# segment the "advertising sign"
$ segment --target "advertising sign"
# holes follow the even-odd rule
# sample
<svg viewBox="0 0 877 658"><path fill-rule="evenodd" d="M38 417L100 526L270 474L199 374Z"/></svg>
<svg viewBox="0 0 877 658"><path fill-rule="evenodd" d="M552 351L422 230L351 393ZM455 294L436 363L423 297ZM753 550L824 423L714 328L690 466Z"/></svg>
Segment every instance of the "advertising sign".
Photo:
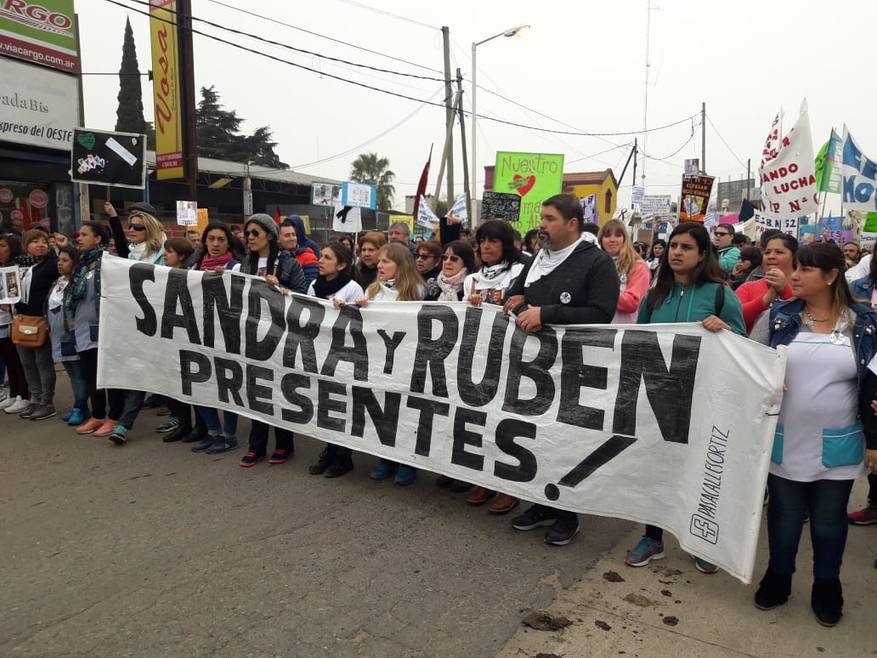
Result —
<svg viewBox="0 0 877 658"><path fill-rule="evenodd" d="M156 176L158 180L182 178L184 173L182 147L181 82L178 73L178 44L176 22L176 0L150 0L150 25L153 75L153 94L155 110L156 168Z"/></svg>
<svg viewBox="0 0 877 658"><path fill-rule="evenodd" d="M145 185L145 162L146 142L145 135L132 133L111 132L77 128L74 132L74 140L71 155L71 180L75 182L142 189Z"/></svg>
<svg viewBox="0 0 877 658"><path fill-rule="evenodd" d="M78 97L79 92L76 77L11 59L0 57L0 135L4 141L68 151L71 147L74 127L79 124Z"/></svg>
<svg viewBox="0 0 877 658"><path fill-rule="evenodd" d="M1 0L0 5L0 55L19 59L74 74L80 73L80 66L74 10L74 0Z"/></svg>
<svg viewBox="0 0 877 658"><path fill-rule="evenodd" d="M505 152L499 151L496 156L495 172L493 192L509 194L516 194L521 198L518 230L523 233L538 226L540 221L541 205L544 200L562 191L564 156L560 154Z"/></svg>

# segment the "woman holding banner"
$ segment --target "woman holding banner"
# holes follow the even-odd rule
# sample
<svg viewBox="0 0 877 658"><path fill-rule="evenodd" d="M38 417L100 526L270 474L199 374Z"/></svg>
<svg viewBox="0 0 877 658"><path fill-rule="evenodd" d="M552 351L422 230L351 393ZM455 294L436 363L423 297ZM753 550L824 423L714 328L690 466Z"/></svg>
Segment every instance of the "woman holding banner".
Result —
<svg viewBox="0 0 877 658"><path fill-rule="evenodd" d="M352 304L363 295L363 289L352 279L353 257L352 251L339 241L334 241L323 247L319 261L319 276L309 285L308 295L333 302L336 307L346 304ZM321 453L317 462L309 467L309 473L313 475L323 475L328 478L339 477L353 470L352 449L332 444L327 444Z"/></svg>
<svg viewBox="0 0 877 658"><path fill-rule="evenodd" d="M669 245L662 258L655 285L648 293L640 305L637 324L699 322L709 331L731 330L741 335L746 335L740 301L724 283L725 278L713 253L708 231L700 223L686 222L677 226L668 238ZM644 535L636 546L626 554L625 563L633 567L644 567L651 561L664 558L663 529L647 524ZM714 574L719 570L716 566L700 558L695 558L696 568L703 573Z"/></svg>
<svg viewBox="0 0 877 658"><path fill-rule="evenodd" d="M377 278L366 290L364 295L355 301L358 306L367 307L371 301L421 301L426 293L424 283L417 271L413 256L406 246L397 242L392 242L379 249L377 263ZM414 467L399 464L382 458L372 469L370 473L371 479L380 481L388 479L395 475L395 484L402 486L412 485L418 473Z"/></svg>
<svg viewBox="0 0 877 658"><path fill-rule="evenodd" d="M195 406L195 427L186 424L187 413L180 409L179 427L171 433L166 435L163 441L170 442L179 440L185 443L198 443L191 450L196 453L205 451L215 444L220 448L225 442L237 444L236 434L239 415L227 410L223 411L221 421L218 409ZM236 271L240 269L240 263L236 258L234 245L240 244L226 224L218 223L210 223L203 231L201 240L203 247L200 258L194 269L202 271L221 273L227 270Z"/></svg>
<svg viewBox="0 0 877 658"><path fill-rule="evenodd" d="M769 239L762 254L762 263L763 277L743 284L737 288L736 293L742 305L747 332L750 332L761 314L768 309L777 300L789 300L792 296L792 290L789 284L794 267L796 253L798 249L798 242L793 236L781 233Z"/></svg>
<svg viewBox="0 0 877 658"><path fill-rule="evenodd" d="M478 307L484 302L503 306L507 292L525 267L519 260L519 254L515 246L516 232L507 221L500 220L489 220L478 227L475 236L478 254L481 264L480 268L466 277L463 287L470 303ZM519 499L501 492L494 499L487 510L492 514L506 514L519 504ZM467 504L474 506L483 505L497 493L482 486L477 486L466 497Z"/></svg>
<svg viewBox="0 0 877 658"><path fill-rule="evenodd" d="M381 233L377 232L369 232L359 238L359 256L358 261L354 269L354 278L359 285L364 289L368 288L377 278L378 253L387 243L385 236Z"/></svg>
<svg viewBox="0 0 877 658"><path fill-rule="evenodd" d="M641 302L648 290L651 279L649 269L642 257L634 250L626 227L621 220L611 219L601 227L598 236L599 246L614 260L620 283L620 292L613 324L635 324L637 320L637 312Z"/></svg>
<svg viewBox="0 0 877 658"><path fill-rule="evenodd" d="M797 255L797 266L790 279L794 299L772 307L769 315L762 316L752 331L752 338L772 347L787 346L785 389L770 463L768 514L769 566L755 595L755 607L766 610L784 604L789 598L799 542L805 520L809 515L813 560L812 608L820 625L835 626L842 616L843 598L839 574L848 533L847 505L854 480L877 469L877 418L871 404L877 395L877 376L868 368L877 353L877 313L869 306L856 304L851 300L844 277L845 263L842 251L833 243L815 243L801 248Z"/></svg>
<svg viewBox="0 0 877 658"><path fill-rule="evenodd" d="M462 301L465 294L464 280L475 268L473 247L467 242L456 240L446 245L441 258L442 267L439 274L427 284L426 301Z"/></svg>
<svg viewBox="0 0 877 658"><path fill-rule="evenodd" d="M261 277L280 292L288 291L306 294L307 285L302 268L291 252L278 248L279 229L273 218L269 214L253 214L247 221L244 228L248 251L241 268L243 273ZM269 426L265 423L253 419L251 426L248 451L240 461L240 466L247 468L254 466L267 456L267 449ZM294 453L293 432L275 426L276 448L269 460L269 464L276 465L286 463ZM236 447L237 443L235 437L219 437L221 439L205 450L209 454L217 454Z"/></svg>

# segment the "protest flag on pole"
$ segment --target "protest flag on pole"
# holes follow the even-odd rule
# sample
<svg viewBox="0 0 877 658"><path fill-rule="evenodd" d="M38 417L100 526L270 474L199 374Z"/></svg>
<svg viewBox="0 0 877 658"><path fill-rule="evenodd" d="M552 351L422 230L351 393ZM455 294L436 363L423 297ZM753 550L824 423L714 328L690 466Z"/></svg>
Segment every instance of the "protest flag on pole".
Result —
<svg viewBox="0 0 877 658"><path fill-rule="evenodd" d="M431 160L433 149L433 145L431 145L428 158L421 174L415 196L413 209L412 213L414 217L418 217L418 213L421 200L426 191Z"/></svg>

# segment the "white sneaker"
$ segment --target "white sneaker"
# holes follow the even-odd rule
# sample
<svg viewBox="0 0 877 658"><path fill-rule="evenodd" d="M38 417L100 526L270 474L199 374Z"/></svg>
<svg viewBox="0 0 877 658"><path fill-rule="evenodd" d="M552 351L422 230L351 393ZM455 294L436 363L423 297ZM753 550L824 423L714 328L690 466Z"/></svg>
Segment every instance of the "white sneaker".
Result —
<svg viewBox="0 0 877 658"><path fill-rule="evenodd" d="M0 410L4 410L10 406L17 402L21 399L19 395L14 397L7 397L0 402Z"/></svg>
<svg viewBox="0 0 877 658"><path fill-rule="evenodd" d="M5 413L10 414L16 414L21 412L27 409L31 405L31 401L19 398L15 403L9 406L4 409Z"/></svg>

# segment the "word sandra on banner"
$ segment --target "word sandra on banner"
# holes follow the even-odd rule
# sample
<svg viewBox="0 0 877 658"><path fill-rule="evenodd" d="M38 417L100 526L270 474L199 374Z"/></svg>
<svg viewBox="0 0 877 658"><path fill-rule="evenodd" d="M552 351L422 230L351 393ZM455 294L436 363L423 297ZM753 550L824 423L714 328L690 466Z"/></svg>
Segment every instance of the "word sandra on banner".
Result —
<svg viewBox="0 0 877 658"><path fill-rule="evenodd" d="M763 494L784 375L785 355L729 333L710 334L697 325L546 327L538 334L524 334L496 307L437 303L395 302L337 309L321 300L297 295L283 296L261 279L233 273L217 274L172 269L103 256L98 385L157 392L195 404L223 408L320 439L537 501L576 511L652 523L672 531L685 549L716 563L746 583L752 576Z"/></svg>

